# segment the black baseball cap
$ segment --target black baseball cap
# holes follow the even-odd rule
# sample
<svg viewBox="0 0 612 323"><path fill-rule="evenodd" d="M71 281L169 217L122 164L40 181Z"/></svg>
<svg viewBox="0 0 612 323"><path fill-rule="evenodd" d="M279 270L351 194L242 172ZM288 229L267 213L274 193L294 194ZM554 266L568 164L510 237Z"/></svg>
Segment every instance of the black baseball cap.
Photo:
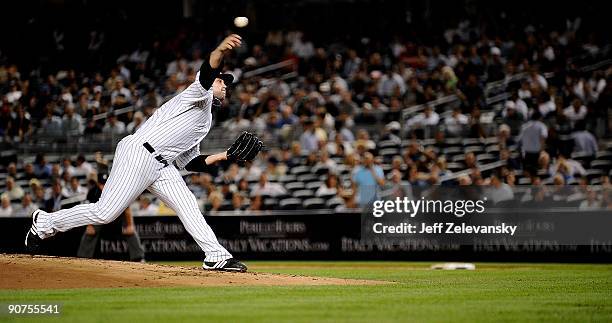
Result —
<svg viewBox="0 0 612 323"><path fill-rule="evenodd" d="M224 81L226 86L228 86L232 84L234 80L234 76L232 74L228 73L220 73L218 77Z"/></svg>

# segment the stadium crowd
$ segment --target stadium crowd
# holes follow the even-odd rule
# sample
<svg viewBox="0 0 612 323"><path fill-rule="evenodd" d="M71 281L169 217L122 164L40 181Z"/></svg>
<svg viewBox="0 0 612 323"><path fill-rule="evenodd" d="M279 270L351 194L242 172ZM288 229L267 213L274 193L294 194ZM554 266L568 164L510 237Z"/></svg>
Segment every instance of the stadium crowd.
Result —
<svg viewBox="0 0 612 323"><path fill-rule="evenodd" d="M568 200L581 209L612 208L609 186L612 152L606 141L609 131L608 112L612 104L612 70L607 65L585 70L573 63L575 57L600 55L610 49L591 35L582 35L577 21L569 21L565 30L539 30L530 24L518 33L489 35L479 26L466 21L446 30L439 44L425 45L400 36L384 45L366 37L356 44L314 44L303 32L270 31L261 44L247 44L225 63L225 69L237 77L223 108L213 111L216 124L231 138L246 130L255 130L272 149L249 165L223 164L212 174L185 174L185 178L204 210L241 212L294 208L347 210L356 209L377 198L410 195L414 188L436 185L481 185L495 204L510 201ZM46 75L22 75L18 66L8 63L0 66L0 87L2 95L0 130L3 147L17 147L25 141L92 141L128 135L136 131L167 98L189 86L206 57L196 36L182 33L162 44L159 40L118 57L114 68L90 73L67 69ZM38 207L53 211L66 205L66 198L85 195L96 178L95 173L107 171L113 161L99 153L94 155L62 156L47 162L45 154L38 154L31 163L20 157L2 164L0 216L27 216ZM166 214L173 212L147 193L133 205L134 215ZM263 74L258 68L282 61L288 64ZM500 166L490 169L482 166L501 161ZM503 95L498 101L490 100L492 94ZM116 113L127 107L134 107L125 113ZM104 118L93 117L106 113Z"/></svg>

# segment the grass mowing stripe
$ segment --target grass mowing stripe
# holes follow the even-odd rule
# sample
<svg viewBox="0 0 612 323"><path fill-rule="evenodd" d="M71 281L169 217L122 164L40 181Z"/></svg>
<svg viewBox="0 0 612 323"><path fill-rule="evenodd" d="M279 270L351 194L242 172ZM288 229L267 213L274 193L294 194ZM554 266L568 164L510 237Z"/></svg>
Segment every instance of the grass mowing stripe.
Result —
<svg viewBox="0 0 612 323"><path fill-rule="evenodd" d="M206 320L225 322L247 321L252 322L365 322L428 321L432 322L545 321L581 322L590 321L612 321L612 265L551 264L477 264L477 271L438 271L426 270L431 263L391 262L248 262L252 270L293 274L346 278L392 280L400 284L385 286L331 286L263 287L108 289L0 291L0 302L18 301L59 301L64 303L64 313L60 318L44 317L19 318L19 322L61 321L66 322L137 322L144 321L199 322ZM199 261L181 264L199 266ZM1 322L11 318L0 317Z"/></svg>

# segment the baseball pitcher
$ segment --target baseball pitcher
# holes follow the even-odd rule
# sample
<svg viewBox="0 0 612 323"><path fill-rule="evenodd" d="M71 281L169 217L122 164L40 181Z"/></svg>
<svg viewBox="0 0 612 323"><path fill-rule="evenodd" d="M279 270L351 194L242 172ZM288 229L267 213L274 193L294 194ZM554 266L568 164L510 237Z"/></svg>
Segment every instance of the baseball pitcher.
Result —
<svg viewBox="0 0 612 323"><path fill-rule="evenodd" d="M237 271L243 272L247 270L246 266L234 258L218 241L214 233L201 214L195 197L181 177L179 169L201 172L206 172L211 165L223 160L243 162L253 160L264 145L255 135L246 132L239 136L227 151L212 155L200 155L200 143L212 127L212 102L225 99L226 88L233 80L233 75L220 73L223 57L232 50L241 45L241 36L233 34L224 39L218 47L211 52L208 63L204 62L193 83L182 92L160 107L137 132L121 140L117 145L113 165L100 199L95 203L88 203L51 213L38 210L32 213L33 223L26 236L25 243L29 253L38 253L43 239L79 226L109 223L118 217L144 190L148 190L176 212L186 229L205 253L203 268L210 270Z"/></svg>

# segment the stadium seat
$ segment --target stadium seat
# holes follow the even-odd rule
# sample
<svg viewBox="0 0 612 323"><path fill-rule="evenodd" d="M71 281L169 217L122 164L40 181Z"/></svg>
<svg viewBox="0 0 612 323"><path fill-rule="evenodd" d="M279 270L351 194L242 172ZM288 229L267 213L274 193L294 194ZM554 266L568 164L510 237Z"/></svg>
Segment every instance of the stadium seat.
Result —
<svg viewBox="0 0 612 323"><path fill-rule="evenodd" d="M385 140L387 141L382 141L378 143L377 147L381 149L392 148L397 148L401 147L401 144L390 140Z"/></svg>
<svg viewBox="0 0 612 323"><path fill-rule="evenodd" d="M288 174L289 175L284 175L280 177L278 181L282 183L286 183L294 181L297 181L297 176Z"/></svg>
<svg viewBox="0 0 612 323"><path fill-rule="evenodd" d="M464 147L475 146L480 146L482 143L481 139L477 138L466 138L462 140L462 144Z"/></svg>
<svg viewBox="0 0 612 323"><path fill-rule="evenodd" d="M325 202L323 199L319 198L310 198L305 200L304 199L303 206L307 209L321 209L325 208Z"/></svg>
<svg viewBox="0 0 612 323"><path fill-rule="evenodd" d="M459 162L451 162L447 164L447 169L451 171L456 172L462 170L463 170L466 168L464 164Z"/></svg>
<svg viewBox="0 0 612 323"><path fill-rule="evenodd" d="M310 173L310 167L306 166L298 166L291 168L290 173L291 174L296 175L296 176Z"/></svg>
<svg viewBox="0 0 612 323"><path fill-rule="evenodd" d="M592 164L590 165L592 169L598 169L607 171L611 169L612 167L612 161L608 160L596 160L590 163Z"/></svg>
<svg viewBox="0 0 612 323"><path fill-rule="evenodd" d="M306 182L305 187L306 189L315 190L315 191L320 187L325 185L325 183L320 181L315 181L307 183Z"/></svg>
<svg viewBox="0 0 612 323"><path fill-rule="evenodd" d="M302 190L298 190L293 192L293 197L297 198L301 198L304 199L314 197L314 193L312 190L304 189Z"/></svg>
<svg viewBox="0 0 612 323"><path fill-rule="evenodd" d="M266 210L271 210L275 209L278 204L279 206L279 202L278 199L274 198L267 198L263 200L265 202L263 203Z"/></svg>
<svg viewBox="0 0 612 323"><path fill-rule="evenodd" d="M472 145L470 146L466 146L463 151L466 153L468 152L472 152L476 154L483 153L485 152L485 148L484 150L483 146L476 145Z"/></svg>
<svg viewBox="0 0 612 323"><path fill-rule="evenodd" d="M312 168L312 172L318 175L321 175L329 173L329 169L327 167L321 166L319 167L314 167Z"/></svg>
<svg viewBox="0 0 612 323"><path fill-rule="evenodd" d="M334 209L339 206L344 204L344 202L342 198L338 197L333 197L326 202L326 206L332 209Z"/></svg>
<svg viewBox="0 0 612 323"><path fill-rule="evenodd" d="M397 155L400 155L400 150L397 148L387 148L385 149L381 149L379 152L380 155L389 159Z"/></svg>
<svg viewBox="0 0 612 323"><path fill-rule="evenodd" d="M604 171L600 169L590 169L586 170L586 177L590 180L600 177L604 174Z"/></svg>
<svg viewBox="0 0 612 323"><path fill-rule="evenodd" d="M279 204L279 208L285 210L293 210L301 207L302 205L302 200L297 198L289 198L281 200L280 200Z"/></svg>
<svg viewBox="0 0 612 323"><path fill-rule="evenodd" d="M316 181L318 181L318 176L314 174L305 174L303 175L299 175L297 178L297 180L305 183Z"/></svg>
<svg viewBox="0 0 612 323"><path fill-rule="evenodd" d="M610 151L598 151L596 154L596 155L595 159L600 160L612 160L612 152Z"/></svg>
<svg viewBox="0 0 612 323"><path fill-rule="evenodd" d="M491 154L481 154L476 156L477 161L483 164L494 162L499 160L500 159Z"/></svg>
<svg viewBox="0 0 612 323"><path fill-rule="evenodd" d="M285 185L285 188L290 191L295 191L300 190L305 188L305 184L302 182L290 182Z"/></svg>
<svg viewBox="0 0 612 323"><path fill-rule="evenodd" d="M463 154L464 152L463 147L458 146L456 147L451 147L443 149L443 151L442 151L444 155L452 156L454 155Z"/></svg>
<svg viewBox="0 0 612 323"><path fill-rule="evenodd" d="M337 195L334 193L326 193L328 194L317 195L317 197L321 198L327 201L328 200L333 198Z"/></svg>

